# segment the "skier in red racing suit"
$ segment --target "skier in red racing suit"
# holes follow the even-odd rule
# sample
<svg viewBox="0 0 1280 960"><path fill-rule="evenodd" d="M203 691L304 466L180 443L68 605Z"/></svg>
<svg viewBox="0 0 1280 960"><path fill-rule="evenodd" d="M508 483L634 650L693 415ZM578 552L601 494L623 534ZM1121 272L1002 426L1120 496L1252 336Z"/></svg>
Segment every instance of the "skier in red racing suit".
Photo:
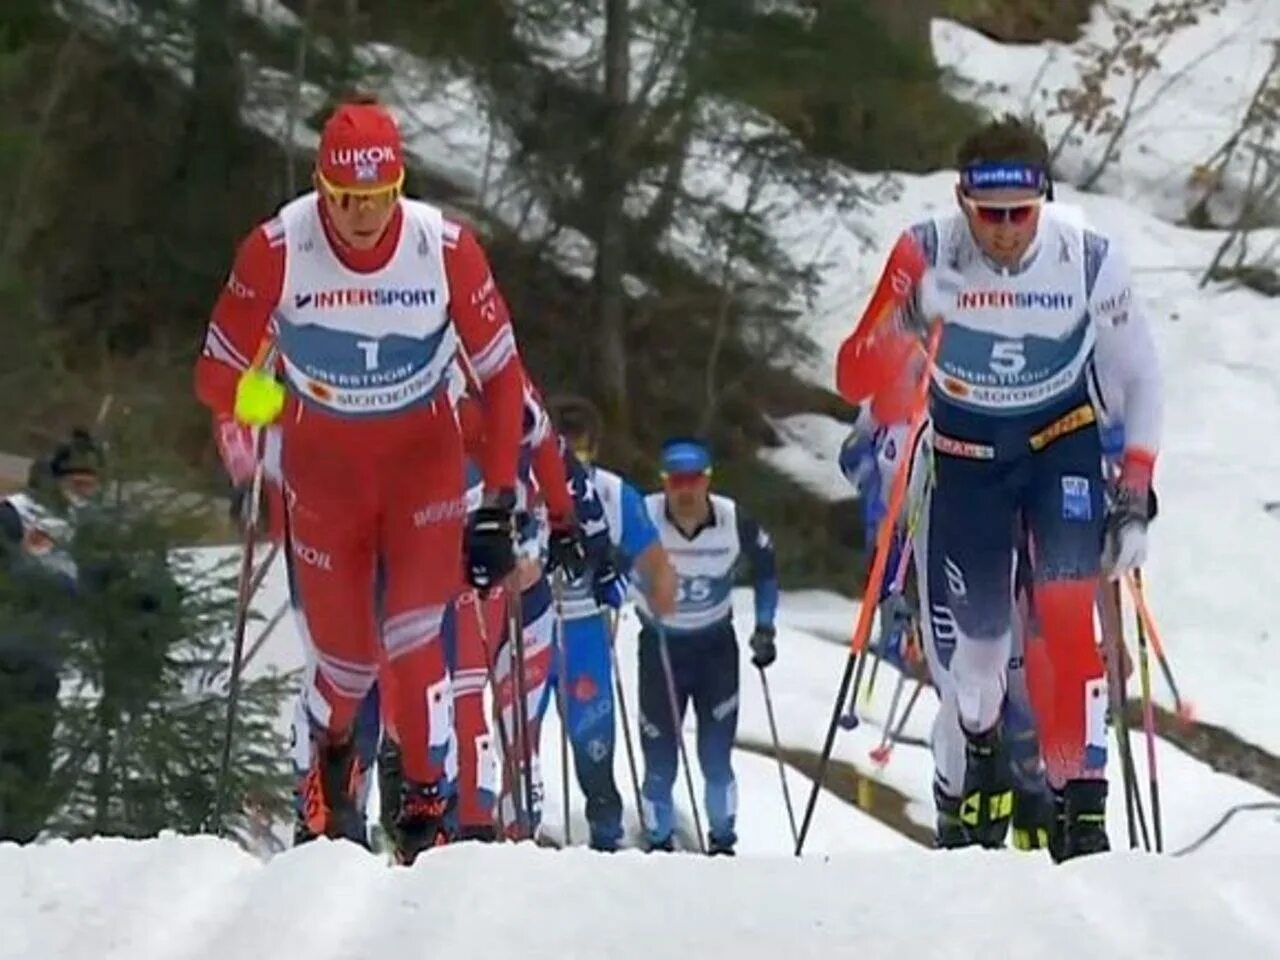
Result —
<svg viewBox="0 0 1280 960"><path fill-rule="evenodd" d="M213 412L216 444L234 484L249 484L256 464L255 427L278 433L286 510L285 532L291 591L300 631L318 666L304 695L311 735L311 763L298 786L304 809L303 839L323 835L365 842L363 816L354 803L361 779L351 732L357 708L376 677L383 651L395 683L391 709L403 748L404 781L395 822L397 857L407 864L424 848L448 841L455 798L443 768L451 736L452 693L439 636L444 607L463 588L462 571L477 589L493 587L512 569L512 509L521 428L524 375L508 311L474 233L430 205L401 196L404 171L400 134L387 110L363 100L338 107L323 129L311 191L289 203L244 239L212 316L195 373L197 397ZM458 350L464 353L479 383L485 430L483 505L465 528L463 443L445 375ZM264 386L280 397L266 415L260 408Z"/></svg>

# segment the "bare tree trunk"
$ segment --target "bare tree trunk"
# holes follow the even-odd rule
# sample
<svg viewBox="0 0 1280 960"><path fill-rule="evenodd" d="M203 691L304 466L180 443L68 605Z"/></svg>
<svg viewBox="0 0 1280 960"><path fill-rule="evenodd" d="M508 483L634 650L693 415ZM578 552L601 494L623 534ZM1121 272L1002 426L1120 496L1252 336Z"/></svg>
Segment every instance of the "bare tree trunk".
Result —
<svg viewBox="0 0 1280 960"><path fill-rule="evenodd" d="M7 227L0 248L0 267L10 265L27 241L32 223L30 198L35 190L43 167L44 149L53 118L71 85L79 44L79 30L73 26L56 56L51 75L47 80L45 94L30 150L18 173L11 198Z"/></svg>
<svg viewBox="0 0 1280 960"><path fill-rule="evenodd" d="M285 197L291 200L297 193L295 166L295 146L294 141L298 119L301 111L302 91L306 76L307 54L311 38L311 28L316 0L306 0L295 55L293 87L287 109L283 145Z"/></svg>
<svg viewBox="0 0 1280 960"><path fill-rule="evenodd" d="M349 95L357 92L360 73L355 56L355 47L361 36L359 0L344 0L344 29L340 36L336 38L338 55L342 75L341 84L342 88L339 92L343 95ZM309 25L312 0L308 0L307 16Z"/></svg>
<svg viewBox="0 0 1280 960"><path fill-rule="evenodd" d="M96 741L97 767L94 780L94 799L93 834L105 834L109 828L110 803L112 791L112 772L111 744L112 710L104 693L96 707Z"/></svg>
<svg viewBox="0 0 1280 960"><path fill-rule="evenodd" d="M241 87L237 61L231 38L232 14L231 0L196 0L194 15L194 38L192 100L187 122L181 166L188 186L201 189L214 183L225 182L234 158L238 131Z"/></svg>
<svg viewBox="0 0 1280 960"><path fill-rule="evenodd" d="M736 314L734 301L737 293L736 273L744 222L753 216L762 190L764 178L764 161L757 161L753 170L746 197L735 227L726 244L719 285L720 293L717 309L712 343L707 356L704 375L704 403L699 422L698 433L704 436L710 432L718 411L723 388L719 381L720 363L723 351L735 324Z"/></svg>
<svg viewBox="0 0 1280 960"><path fill-rule="evenodd" d="M628 165L630 12L628 0L604 0L606 26L604 72L606 111L603 148L598 155L600 194L600 211L595 276L600 341L599 392L604 404L606 416L615 428L625 431L629 425L627 361L625 338L626 308L623 280L625 269L625 219L624 204Z"/></svg>

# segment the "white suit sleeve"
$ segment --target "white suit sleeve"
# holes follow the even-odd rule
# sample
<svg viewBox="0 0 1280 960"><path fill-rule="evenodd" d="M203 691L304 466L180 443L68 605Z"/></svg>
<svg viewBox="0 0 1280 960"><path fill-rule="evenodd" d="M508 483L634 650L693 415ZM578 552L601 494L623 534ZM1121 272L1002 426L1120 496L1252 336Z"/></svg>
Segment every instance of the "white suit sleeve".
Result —
<svg viewBox="0 0 1280 960"><path fill-rule="evenodd" d="M1161 438L1163 415L1163 385L1158 358L1147 318L1133 293L1131 276L1127 260L1114 241L1105 241L1095 235L1090 240L1105 248L1089 298L1089 310L1096 332L1094 363L1101 398L1110 419L1119 419L1124 424L1126 451L1142 450L1154 458L1158 452Z"/></svg>

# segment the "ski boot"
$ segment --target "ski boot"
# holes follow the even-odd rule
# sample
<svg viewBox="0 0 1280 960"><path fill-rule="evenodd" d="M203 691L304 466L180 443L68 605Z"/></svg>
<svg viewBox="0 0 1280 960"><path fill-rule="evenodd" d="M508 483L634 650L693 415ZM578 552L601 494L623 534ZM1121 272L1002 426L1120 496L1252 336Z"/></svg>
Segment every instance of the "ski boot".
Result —
<svg viewBox="0 0 1280 960"><path fill-rule="evenodd" d="M589 822L589 848L598 852L617 852L621 841L623 832L620 823L607 823Z"/></svg>
<svg viewBox="0 0 1280 960"><path fill-rule="evenodd" d="M379 791L379 819L384 832L389 837L395 837L395 824L399 809L399 800L403 777L400 745L389 735L384 735L377 754L377 772Z"/></svg>
<svg viewBox="0 0 1280 960"><path fill-rule="evenodd" d="M647 844L647 852L659 852L672 853L675 849L673 835L668 835L660 840L656 840L650 839Z"/></svg>
<svg viewBox="0 0 1280 960"><path fill-rule="evenodd" d="M973 734L966 730L966 773L960 805L960 819L973 841L989 849L1002 848L1008 831L1013 808L1012 777L1003 751L998 726L979 734Z"/></svg>
<svg viewBox="0 0 1280 960"><path fill-rule="evenodd" d="M974 845L977 841L971 836L960 817L961 800L944 792L940 784L934 781L933 791L937 816L937 824L935 834L935 848L940 849L958 849Z"/></svg>
<svg viewBox="0 0 1280 960"><path fill-rule="evenodd" d="M1059 862L1086 855L1109 851L1110 847L1106 829L1105 818L1107 783L1104 779L1080 779L1068 781L1061 794L1063 825Z"/></svg>
<svg viewBox="0 0 1280 960"><path fill-rule="evenodd" d="M498 829L495 825L488 824L486 825L469 825L460 827L457 836L459 842L473 841L471 842L494 843L500 839Z"/></svg>
<svg viewBox="0 0 1280 960"><path fill-rule="evenodd" d="M735 849L736 837L731 836L727 838L719 838L714 835L708 834L707 853L710 857L723 856L732 857L736 856Z"/></svg>
<svg viewBox="0 0 1280 960"><path fill-rule="evenodd" d="M1055 814L1053 801L1043 793L1036 791L1027 791L1015 789L1013 793L1012 834L1012 844L1017 850L1027 852L1050 848L1050 836Z"/></svg>
<svg viewBox="0 0 1280 960"><path fill-rule="evenodd" d="M440 783L420 784L404 779L401 786L398 809L394 825L395 859L401 865L411 865L423 850L447 844L454 839L456 831L452 823L455 816L456 796Z"/></svg>
<svg viewBox="0 0 1280 960"><path fill-rule="evenodd" d="M312 736L311 765L301 777L297 787L298 806L295 820L294 845L300 845L321 836L337 839L347 839L370 850L370 842L363 814L355 800L360 794L361 772L354 740L350 738L341 742L328 742L323 733Z"/></svg>

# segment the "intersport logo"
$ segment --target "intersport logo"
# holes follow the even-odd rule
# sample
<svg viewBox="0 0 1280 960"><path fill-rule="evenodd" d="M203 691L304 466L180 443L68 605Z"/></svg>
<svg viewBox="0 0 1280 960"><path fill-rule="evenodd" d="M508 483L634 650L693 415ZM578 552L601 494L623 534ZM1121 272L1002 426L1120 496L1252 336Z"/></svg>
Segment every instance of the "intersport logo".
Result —
<svg viewBox="0 0 1280 960"><path fill-rule="evenodd" d="M955 296L958 309L1034 309L1067 310L1072 308L1074 301L1074 294L1061 291L986 290L962 290Z"/></svg>
<svg viewBox="0 0 1280 960"><path fill-rule="evenodd" d="M314 291L295 294L294 305L297 310L309 309L322 310L358 307L405 308L432 306L437 302L437 291L432 288L345 288L343 289Z"/></svg>

